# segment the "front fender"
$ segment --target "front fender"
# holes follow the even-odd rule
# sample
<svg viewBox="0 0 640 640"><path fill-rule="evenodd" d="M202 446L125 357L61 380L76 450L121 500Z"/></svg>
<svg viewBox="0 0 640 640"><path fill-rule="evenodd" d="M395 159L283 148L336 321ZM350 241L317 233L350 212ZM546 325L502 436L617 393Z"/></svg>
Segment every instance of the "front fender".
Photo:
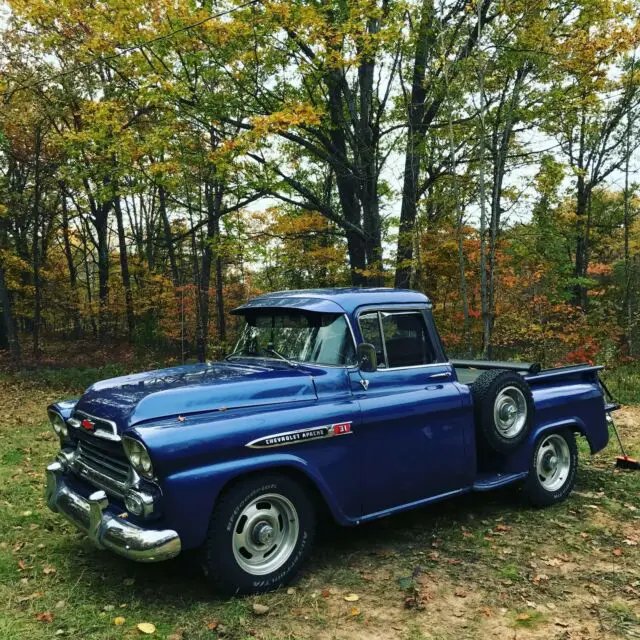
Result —
<svg viewBox="0 0 640 640"><path fill-rule="evenodd" d="M303 474L318 490L337 522L346 525L355 523L343 511L319 471L302 458L290 453L275 453L265 455L218 463L178 472L165 478L162 483L165 508L164 522L179 533L183 548L196 548L203 544L215 502L223 489L228 483L241 476L251 473L279 469L290 470Z"/></svg>
<svg viewBox="0 0 640 640"><path fill-rule="evenodd" d="M53 411L61 415L64 420L69 419L78 401L76 398L72 400L66 400L57 402L50 405L47 408L48 411Z"/></svg>

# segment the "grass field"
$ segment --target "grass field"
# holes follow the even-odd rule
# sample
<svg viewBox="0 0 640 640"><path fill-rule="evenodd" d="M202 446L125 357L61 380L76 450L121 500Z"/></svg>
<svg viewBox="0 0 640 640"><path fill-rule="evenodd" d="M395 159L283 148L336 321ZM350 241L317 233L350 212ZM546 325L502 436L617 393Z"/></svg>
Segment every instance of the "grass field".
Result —
<svg viewBox="0 0 640 640"><path fill-rule="evenodd" d="M0 638L143 638L137 623L152 623L156 629L152 637L178 639L212 638L430 639L517 638L574 639L640 638L640 473L614 471L614 445L592 459L582 445L579 481L573 496L561 506L538 511L522 505L515 491L472 495L354 529L324 527L310 562L294 587L266 596L222 600L211 594L192 557L186 556L161 565L137 565L96 550L62 518L49 512L43 501L43 469L57 451L57 440L49 428L44 409L47 403L62 396L59 388L23 378L0 378ZM618 422L636 454L640 453L640 408L632 406L619 411ZM264 616L253 612L255 602L270 608Z"/></svg>

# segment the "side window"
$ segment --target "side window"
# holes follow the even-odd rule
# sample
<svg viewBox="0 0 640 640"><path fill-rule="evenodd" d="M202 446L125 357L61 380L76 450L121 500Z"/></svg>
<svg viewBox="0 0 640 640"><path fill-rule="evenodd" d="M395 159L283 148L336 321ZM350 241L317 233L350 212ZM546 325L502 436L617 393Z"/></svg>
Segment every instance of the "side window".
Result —
<svg viewBox="0 0 640 640"><path fill-rule="evenodd" d="M412 311L406 312L389 312L381 311L381 319L389 368L415 366L433 363L435 359L423 317L421 313Z"/></svg>
<svg viewBox="0 0 640 640"><path fill-rule="evenodd" d="M360 327L364 342L372 344L376 349L378 364L378 368L386 368L386 361L380 329L380 325L378 312L363 313L359 319Z"/></svg>

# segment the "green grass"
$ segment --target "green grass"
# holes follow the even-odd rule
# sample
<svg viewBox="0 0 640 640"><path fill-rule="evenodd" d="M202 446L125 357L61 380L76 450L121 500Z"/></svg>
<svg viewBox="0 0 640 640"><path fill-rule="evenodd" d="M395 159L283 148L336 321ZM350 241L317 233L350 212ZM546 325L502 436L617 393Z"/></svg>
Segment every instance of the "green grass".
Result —
<svg viewBox="0 0 640 640"><path fill-rule="evenodd" d="M604 380L616 401L625 404L640 403L640 361L635 361L628 364L613 366L604 370L601 374L602 379Z"/></svg>
<svg viewBox="0 0 640 640"><path fill-rule="evenodd" d="M55 638L126 639L141 637L135 626L141 621L155 624L157 638L294 640L307 638L357 640L373 637L405 640L512 637L515 631L553 638L561 631L552 620L560 617L575 638L585 624L606 625L607 637L620 638L639 628L640 600L631 590L640 578L640 544L632 545L640 528L640 473L614 471L612 446L593 460L581 449L581 468L576 491L569 501L546 510L528 509L513 490L471 495L353 529L323 526L315 552L291 594L286 589L256 598L219 599L201 576L193 555L157 565L139 565L95 549L72 526L46 508L43 498L43 469L57 451L57 442L46 421L45 406L78 384L82 376L77 373L63 379L0 378L0 578L0 638L30 640ZM254 601L271 607L267 616L259 617L251 612ZM344 601L347 592L360 595L356 604ZM593 606L586 608L581 594L587 593ZM118 615L126 619L122 626L113 624ZM414 598L415 606L406 606L406 598ZM629 444L635 448L640 444L640 436Z"/></svg>

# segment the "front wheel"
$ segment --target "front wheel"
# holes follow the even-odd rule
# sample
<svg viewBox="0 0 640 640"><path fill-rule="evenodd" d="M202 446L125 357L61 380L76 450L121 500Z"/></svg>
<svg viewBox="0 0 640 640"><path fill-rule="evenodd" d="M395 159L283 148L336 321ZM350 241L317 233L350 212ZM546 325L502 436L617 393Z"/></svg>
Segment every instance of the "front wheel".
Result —
<svg viewBox="0 0 640 640"><path fill-rule="evenodd" d="M225 492L218 502L213 512L202 556L202 565L205 575L218 591L229 595L258 593L275 589L289 581L301 566L310 551L315 531L315 509L303 487L287 476L276 474L269 476L252 476L240 481Z"/></svg>
<svg viewBox="0 0 640 640"><path fill-rule="evenodd" d="M525 484L525 493L532 504L539 507L543 507L558 503L566 499L571 492L575 483L578 465L578 453L574 434L568 430L562 430L552 433L542 435L535 447L528 478Z"/></svg>

